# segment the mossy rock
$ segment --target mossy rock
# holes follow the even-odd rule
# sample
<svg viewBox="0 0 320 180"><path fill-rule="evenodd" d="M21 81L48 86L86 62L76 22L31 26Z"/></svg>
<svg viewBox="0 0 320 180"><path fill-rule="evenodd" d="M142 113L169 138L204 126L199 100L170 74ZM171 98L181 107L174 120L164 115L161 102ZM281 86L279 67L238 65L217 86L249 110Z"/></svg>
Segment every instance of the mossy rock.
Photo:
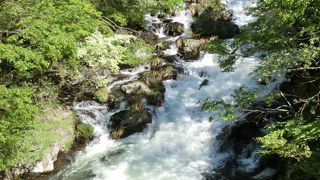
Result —
<svg viewBox="0 0 320 180"><path fill-rule="evenodd" d="M152 94L148 95L147 99L147 103L154 106L159 107L161 107L163 105L164 101L164 94L160 92L153 92L155 93L150 93Z"/></svg>
<svg viewBox="0 0 320 180"><path fill-rule="evenodd" d="M120 87L115 88L111 89L108 97L108 105L109 109L116 109L120 107L121 102L124 102L126 99L126 94L122 91Z"/></svg>
<svg viewBox="0 0 320 180"><path fill-rule="evenodd" d="M94 129L92 125L83 123L80 123L76 125L76 139L80 140L80 144L82 142L86 142L93 139L94 131Z"/></svg>
<svg viewBox="0 0 320 180"><path fill-rule="evenodd" d="M207 7L200 15L195 21L192 25L192 29L194 33L201 36L199 37L206 37L217 36L222 39L226 39L231 38L240 33L240 29L239 28L235 23L231 21L232 17L232 12L221 9L217 9L212 7Z"/></svg>
<svg viewBox="0 0 320 180"><path fill-rule="evenodd" d="M118 139L127 137L137 132L142 132L147 126L147 124L151 123L152 119L152 117L148 110L144 109L142 110L137 111L131 110L126 110L116 113L111 117L109 127L112 131L110 133L110 137L113 139Z"/></svg>
<svg viewBox="0 0 320 180"><path fill-rule="evenodd" d="M168 24L165 28L166 35L167 33L170 36L177 36L183 34L184 30L184 24L177 22L172 22Z"/></svg>
<svg viewBox="0 0 320 180"><path fill-rule="evenodd" d="M106 103L108 100L109 89L105 87L106 88L101 88L96 91L95 94L95 100L100 103Z"/></svg>

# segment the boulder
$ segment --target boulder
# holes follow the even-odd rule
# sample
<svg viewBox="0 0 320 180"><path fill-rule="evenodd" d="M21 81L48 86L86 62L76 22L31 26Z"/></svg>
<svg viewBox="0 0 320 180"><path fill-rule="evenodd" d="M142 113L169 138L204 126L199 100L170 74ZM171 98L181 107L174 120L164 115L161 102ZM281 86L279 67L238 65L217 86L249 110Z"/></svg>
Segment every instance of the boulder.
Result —
<svg viewBox="0 0 320 180"><path fill-rule="evenodd" d="M165 18L167 19L162 20L163 23L168 24L172 22L174 20L170 18Z"/></svg>
<svg viewBox="0 0 320 180"><path fill-rule="evenodd" d="M222 152L227 150L228 149L232 149L236 154L240 154L243 150L245 150L248 145L248 144L255 143L254 140L256 138L263 135L263 132L259 129L261 128L258 123L252 122L240 122L231 128L229 127L225 129L227 130L222 132L226 132L227 137L224 137L224 135L219 139L223 141L220 147L220 151Z"/></svg>
<svg viewBox="0 0 320 180"><path fill-rule="evenodd" d="M208 79L204 79L200 85L199 87L199 91L203 86L207 86L209 82L209 80Z"/></svg>
<svg viewBox="0 0 320 180"><path fill-rule="evenodd" d="M75 140L79 146L83 146L93 139L94 134L94 130L93 126L89 124L80 123L78 124L77 124L75 128L76 130L76 135Z"/></svg>
<svg viewBox="0 0 320 180"><path fill-rule="evenodd" d="M176 56L174 55L169 56L171 55L168 56L164 55L160 57L163 58L166 62L171 63L173 63L177 61Z"/></svg>
<svg viewBox="0 0 320 180"><path fill-rule="evenodd" d="M161 107L163 105L164 101L164 94L161 92L155 91L157 92L154 92L148 95L147 98L147 103L150 105L157 107Z"/></svg>
<svg viewBox="0 0 320 180"><path fill-rule="evenodd" d="M240 32L239 28L236 24L231 21L232 19L232 12L227 10L221 11L216 10L211 7L207 7L203 12L195 21L191 26L194 33L195 33L201 36L199 37L204 37L217 36L222 39L226 39L231 38L235 35L239 34Z"/></svg>
<svg viewBox="0 0 320 180"><path fill-rule="evenodd" d="M157 52L162 51L163 51L169 48L169 46L170 46L168 42L164 41L160 42L155 45L155 49Z"/></svg>
<svg viewBox="0 0 320 180"><path fill-rule="evenodd" d="M109 127L111 128L110 137L113 139L118 139L127 137L137 132L141 132L146 128L148 124L152 122L152 117L150 113L145 109L138 111L126 110L116 113L111 117Z"/></svg>
<svg viewBox="0 0 320 180"><path fill-rule="evenodd" d="M141 81L137 80L136 81L132 81L124 84L120 86L120 88L124 93L129 94L133 94L138 93L139 90L140 93L147 94L151 92L151 91L147 85Z"/></svg>
<svg viewBox="0 0 320 180"><path fill-rule="evenodd" d="M100 88L94 93L95 99L97 102L102 103L106 103L108 100L109 89L106 87L102 88Z"/></svg>
<svg viewBox="0 0 320 180"><path fill-rule="evenodd" d="M200 56L200 52L204 43L204 41L200 40L185 38L179 38L176 43L178 49L178 53L186 60L195 60L199 58Z"/></svg>
<svg viewBox="0 0 320 180"><path fill-rule="evenodd" d="M140 35L141 38L147 43L151 45L153 45L157 44L158 40L158 36L154 33L150 31L143 31Z"/></svg>
<svg viewBox="0 0 320 180"><path fill-rule="evenodd" d="M40 162L38 162L32 170L31 172L34 173L40 173L49 172L54 170L54 162L57 160L59 151L60 150L58 146L54 146L51 150L51 153L47 154Z"/></svg>
<svg viewBox="0 0 320 180"><path fill-rule="evenodd" d="M170 18L170 14L166 13L160 13L156 16L160 19Z"/></svg>
<svg viewBox="0 0 320 180"><path fill-rule="evenodd" d="M165 28L165 33L169 35L170 36L176 36L181 35L184 31L184 25L182 23L176 22L172 22L168 24Z"/></svg>
<svg viewBox="0 0 320 180"><path fill-rule="evenodd" d="M112 88L109 94L108 99L108 105L109 109L115 109L119 108L121 103L125 101L126 97L125 93L119 88L121 87L115 87L117 88Z"/></svg>

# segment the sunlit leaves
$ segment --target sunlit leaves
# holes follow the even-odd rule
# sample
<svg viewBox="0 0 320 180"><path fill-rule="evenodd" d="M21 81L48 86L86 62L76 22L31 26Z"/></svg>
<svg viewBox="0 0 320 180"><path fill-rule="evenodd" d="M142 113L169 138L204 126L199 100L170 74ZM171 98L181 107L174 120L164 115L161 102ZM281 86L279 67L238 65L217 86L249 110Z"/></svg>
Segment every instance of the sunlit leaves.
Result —
<svg viewBox="0 0 320 180"><path fill-rule="evenodd" d="M319 128L320 124L320 120L318 119L312 122L307 123L302 119L295 119L289 120L285 122L280 122L273 124L268 127L269 134L263 137L257 138L258 142L261 143L263 148L262 153L275 153L283 157L291 157L300 160L305 157L311 157L311 150L308 144L311 141L318 140L320 137L320 130Z"/></svg>
<svg viewBox="0 0 320 180"><path fill-rule="evenodd" d="M24 133L29 130L34 122L34 117L39 112L38 108L34 104L32 97L33 92L29 89L17 88L7 88L0 85L0 140L0 170L2 170L8 166L14 165L10 163L17 163L15 162L11 162L19 152L20 144L16 143L24 138Z"/></svg>
<svg viewBox="0 0 320 180"><path fill-rule="evenodd" d="M72 67L76 64L77 58L76 54L78 41L85 37L90 35L97 29L104 33L111 33L110 29L100 19L100 13L93 8L89 1L81 0L74 0L64 1L58 0L54 1L52 0L46 1L42 0L38 1L34 0L20 0L13 2L8 0L1 3L0 12L0 20L4 20L0 24L0 30L7 33L1 34L2 40L0 51L1 53L0 58L2 63L6 63L5 69L2 69L3 72L12 71L17 71L16 76L25 77L29 78L40 73L44 73L52 63L60 62L64 65Z"/></svg>
<svg viewBox="0 0 320 180"><path fill-rule="evenodd" d="M102 0L98 5L98 9L103 12L105 16L117 23L119 25L127 25L140 28L144 26L144 15L148 13L155 13L164 11L168 11L169 9L173 9L178 6L184 2L181 0L134 0L136 1L128 0Z"/></svg>
<svg viewBox="0 0 320 180"><path fill-rule="evenodd" d="M149 51L149 47L139 39L137 37L130 35L118 35L107 37L97 31L89 37L87 37L83 43L81 43L78 49L78 56L83 64L85 64L90 67L96 71L106 71L110 73L114 73L118 71L120 64L135 65L142 62L143 59L151 56L151 51ZM142 54L135 54L139 52Z"/></svg>

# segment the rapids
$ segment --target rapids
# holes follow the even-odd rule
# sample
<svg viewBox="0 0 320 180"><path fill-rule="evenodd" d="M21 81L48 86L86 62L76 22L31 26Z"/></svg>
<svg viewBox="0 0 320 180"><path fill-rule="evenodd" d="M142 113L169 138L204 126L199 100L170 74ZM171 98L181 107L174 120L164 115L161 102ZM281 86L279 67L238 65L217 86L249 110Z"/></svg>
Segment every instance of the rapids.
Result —
<svg viewBox="0 0 320 180"><path fill-rule="evenodd" d="M250 75L253 69L259 62L258 57L250 57L239 60L235 72L223 73L218 65L219 55L203 53L198 60L187 62L177 57L176 65L184 68L184 75L180 75L177 80L168 80L164 82L166 90L164 107L158 108L150 107L154 121L144 131L120 140L112 140L108 138L110 130L106 126L112 114L125 108L124 103L121 108L115 111L109 111L108 107L92 102L75 103L74 108L83 122L92 124L95 129L96 138L83 150L75 156L72 163L63 171L51 179L77 180L82 179L107 180L150 180L179 179L184 180L205 179L204 174L211 174L216 168L223 167L226 160L231 156L233 152L218 152L220 142L217 137L225 126L231 125L233 122L225 122L218 116L212 113L200 111L201 104L207 99L217 99L232 100L231 95L233 91L243 85L250 88L258 87L257 82ZM233 10L236 24L243 25L255 19L244 14L245 8L249 1L245 0L225 0L227 7ZM176 14L173 20L184 24L188 33L190 25L193 20L188 9ZM256 156L242 158L243 169L248 171L255 167ZM165 37L162 26L158 29L153 29L158 36L172 42L178 37ZM122 72L133 76L126 81L135 80L138 73L144 70L140 68L131 72ZM177 50L173 43L165 53L169 55L177 55ZM150 23L154 22L161 23L157 18L147 15L146 20ZM206 78L208 85L201 88L198 87ZM276 87L276 83L266 88L269 92ZM209 121L209 117L213 115L213 121ZM116 82L113 86L124 82ZM89 112L95 116L88 115Z"/></svg>

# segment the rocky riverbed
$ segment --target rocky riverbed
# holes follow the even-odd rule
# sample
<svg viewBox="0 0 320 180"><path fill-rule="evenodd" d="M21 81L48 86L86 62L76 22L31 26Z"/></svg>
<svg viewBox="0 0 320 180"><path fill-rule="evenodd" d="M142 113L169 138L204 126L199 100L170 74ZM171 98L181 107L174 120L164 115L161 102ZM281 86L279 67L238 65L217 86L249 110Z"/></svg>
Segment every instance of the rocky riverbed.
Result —
<svg viewBox="0 0 320 180"><path fill-rule="evenodd" d="M107 80L108 88L104 89L82 91L81 84L77 84L73 87L66 87L64 91L72 95L67 97L69 101L74 101L73 108L84 125L78 128L84 133L75 140L84 148L75 148L78 152L69 154L56 152L54 158L50 158L50 165L56 169L52 174L29 176L33 179L125 179L216 179L223 178L227 179L248 178L262 179L274 174L273 168L259 166L258 162L260 157L256 152L259 146L252 140L263 133L259 126L239 115L239 118L244 120L236 124L224 121L215 114L200 111L201 104L206 100L219 98L230 99L233 90L243 85L253 88L260 85L250 75L252 68L257 65L260 60L256 57L250 57L242 59L237 64L237 69L231 73L223 73L218 64L219 58L216 54L203 53L204 44L210 40L217 39L228 39L241 32L238 26L251 19L244 15L232 10L239 8L245 9L246 1L237 2L230 0L225 2L226 8L220 9L205 6L205 1L186 1L185 8L170 14L145 15L148 25L140 35L146 42L155 47L154 58L151 63L132 69L124 69ZM266 89L271 90L277 87L277 81ZM61 157L53 164L59 153ZM93 92L97 92L102 96L97 97ZM101 103L92 102L93 98ZM211 117L215 120L210 121Z"/></svg>

